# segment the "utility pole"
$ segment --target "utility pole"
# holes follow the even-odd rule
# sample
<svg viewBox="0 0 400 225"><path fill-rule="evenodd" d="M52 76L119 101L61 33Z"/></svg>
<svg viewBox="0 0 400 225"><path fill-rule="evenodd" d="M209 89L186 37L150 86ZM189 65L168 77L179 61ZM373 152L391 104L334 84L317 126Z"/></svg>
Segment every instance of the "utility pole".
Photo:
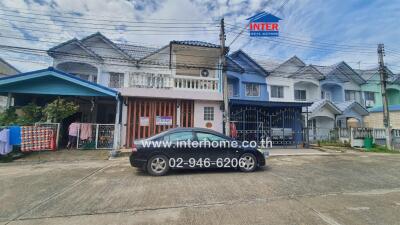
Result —
<svg viewBox="0 0 400 225"><path fill-rule="evenodd" d="M224 127L225 127L224 131L225 135L230 136L230 122L229 118L230 114L229 109L228 88L227 76L226 72L226 68L225 47L225 38L226 40L224 25L224 18L222 18L220 24L220 42L221 52L220 50L222 76L223 84L222 89L223 87L223 91L224 111Z"/></svg>
<svg viewBox="0 0 400 225"><path fill-rule="evenodd" d="M391 146L391 139L392 141L391 134L390 121L389 114L389 110L387 96L386 88L387 84L387 75L383 59L384 53L384 44L378 44L378 48L377 51L378 55L379 69L381 85L381 89L383 106L383 121L385 129L386 137L386 146L388 149L392 149Z"/></svg>

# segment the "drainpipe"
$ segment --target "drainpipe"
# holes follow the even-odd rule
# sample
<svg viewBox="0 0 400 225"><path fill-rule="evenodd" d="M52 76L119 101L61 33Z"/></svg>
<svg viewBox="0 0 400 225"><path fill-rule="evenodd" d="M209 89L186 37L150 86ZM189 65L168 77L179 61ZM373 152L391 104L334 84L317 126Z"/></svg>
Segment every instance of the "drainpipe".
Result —
<svg viewBox="0 0 400 225"><path fill-rule="evenodd" d="M112 158L113 157L116 157L118 153L120 145L120 136L121 127L120 129L121 108L122 104L121 103L121 99L119 95L119 93L116 97L117 102L116 107L115 126L114 133L114 137L113 148L110 154Z"/></svg>

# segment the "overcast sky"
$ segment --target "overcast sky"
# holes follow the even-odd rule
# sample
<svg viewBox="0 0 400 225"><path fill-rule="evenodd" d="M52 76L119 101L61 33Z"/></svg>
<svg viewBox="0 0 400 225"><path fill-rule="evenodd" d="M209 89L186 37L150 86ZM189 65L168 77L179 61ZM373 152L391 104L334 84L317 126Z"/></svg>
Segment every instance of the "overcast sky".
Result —
<svg viewBox="0 0 400 225"><path fill-rule="evenodd" d="M296 55L308 64L330 65L344 60L355 68L369 68L377 66L376 48L378 43L384 43L386 51L385 62L395 72L400 72L400 28L400 1L336 0L263 0L250 1L222 0L218 1L184 0L141 0L137 1L111 0L0 0L0 44L43 49L47 49L71 38L80 38L99 31L114 41L124 42L148 46L164 46L171 40L198 40L219 43L218 30L219 19L225 17L228 45L245 26L247 18L261 11L270 12L283 19L280 23L280 37L261 38L249 37L247 30L230 46L232 51L241 48L255 58L282 61ZM47 67L52 63L50 58L12 52L0 48L0 56L24 72ZM181 26L185 28L167 28ZM142 21L146 23L134 23Z"/></svg>

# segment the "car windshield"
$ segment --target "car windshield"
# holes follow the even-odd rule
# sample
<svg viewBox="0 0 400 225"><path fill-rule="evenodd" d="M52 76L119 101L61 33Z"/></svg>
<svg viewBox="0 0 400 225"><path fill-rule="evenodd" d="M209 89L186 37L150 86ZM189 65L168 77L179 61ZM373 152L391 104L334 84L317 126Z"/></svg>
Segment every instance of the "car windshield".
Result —
<svg viewBox="0 0 400 225"><path fill-rule="evenodd" d="M171 131L169 130L165 130L167 131L164 131L160 133L150 137L144 140L147 140L145 141L155 140L165 135L169 132Z"/></svg>

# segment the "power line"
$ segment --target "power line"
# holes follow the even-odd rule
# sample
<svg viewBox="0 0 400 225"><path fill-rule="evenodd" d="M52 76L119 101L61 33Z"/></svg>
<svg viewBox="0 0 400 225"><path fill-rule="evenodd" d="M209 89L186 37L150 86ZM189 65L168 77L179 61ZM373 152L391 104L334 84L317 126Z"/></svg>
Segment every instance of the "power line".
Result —
<svg viewBox="0 0 400 225"><path fill-rule="evenodd" d="M255 39L250 39L253 41L257 41L264 40L281 44L284 44L297 47L304 48L308 48L315 49L321 51L336 51L343 52L354 53L354 50L341 48L336 47L332 46L333 47L316 46L309 44L311 43L307 43L296 41L294 41L282 39L264 39L259 38ZM371 51L359 51L356 53L369 54L373 54L373 52ZM247 38L249 37L245 37L243 38Z"/></svg>
<svg viewBox="0 0 400 225"><path fill-rule="evenodd" d="M119 30L126 32L133 31L156 31L164 32L168 31L173 32L186 32L189 34L193 32L199 31L203 32L204 31L213 31L215 32L219 30L215 29L210 29L206 27L178 27L174 26L162 27L163 26L156 27L152 27L155 29L127 29L131 27L128 26L120 25L98 24L95 24L99 26L95 26L97 27L89 26L79 26L68 24L62 24L63 27L73 28L99 30L109 30L116 31L119 29L115 27L122 27ZM3 17L2 21L12 22L10 23L15 22L32 25L32 21L26 21L16 20L4 19ZM55 23L51 23L35 22L35 25L40 25L51 26L56 25ZM178 28L186 29L184 30L169 30L172 29L180 29ZM141 26L145 28L147 26ZM78 23L81 24L85 24L83 23ZM12 25L16 26L15 24Z"/></svg>
<svg viewBox="0 0 400 225"><path fill-rule="evenodd" d="M235 35L235 37L228 46L229 47L238 39L240 35L242 35L245 30L246 30L250 23L251 22L247 23L245 27L239 32L239 35L238 33L236 37ZM276 10L274 14L275 14L283 9L283 7L287 4L289 0L285 0L281 6Z"/></svg>
<svg viewBox="0 0 400 225"><path fill-rule="evenodd" d="M43 42L50 43L59 44L59 42L43 40L35 40L23 38L19 37L11 36L0 35L0 37L4 37L12 39L19 39L31 41ZM212 58L214 57L208 56L203 56L187 54L180 54L178 53L177 55L185 56L189 56L202 58ZM250 55L255 55L267 57L271 55L259 54L252 54ZM94 47L94 49L98 49L96 48L103 49L112 49L111 47L109 48L98 47ZM148 51L144 51L138 50L137 52L149 53L150 54ZM169 53L164 53L160 52L156 54L162 54L169 55ZM317 60L313 60L314 62L318 62ZM92 46L91 48L93 48ZM261 62L260 64L262 64Z"/></svg>
<svg viewBox="0 0 400 225"><path fill-rule="evenodd" d="M290 33L287 33L280 31L280 34L288 34L285 36L279 36L278 38L282 37L289 38L295 40L311 42L318 44L340 46L340 47L349 48L363 48L374 49L370 47L373 44L369 43L361 44L357 45L343 44L339 44L331 42L325 42L312 40L312 41L305 39L298 38L298 35L295 36L297 37L290 36ZM226 24L229 26L231 26L231 28L236 27L238 28L235 30L238 30L242 28L243 27L231 24Z"/></svg>
<svg viewBox="0 0 400 225"><path fill-rule="evenodd" d="M202 69L221 70L221 68L217 66L216 68L214 64L176 64L172 66L175 68L191 68ZM159 62L146 61L142 61L140 65L145 68L161 68L165 69L166 68L170 68L168 63L163 64ZM42 56L46 52L45 50L26 48L14 47L18 49L20 53L30 54ZM90 58L86 55L67 53L61 52L60 55L73 56L79 58L87 59ZM136 64L132 65L120 64L109 62L104 62L104 64L110 65L114 65L130 67L137 67L137 65ZM293 75L296 73L291 73L278 71L280 75ZM248 70L247 68L246 73L254 73L259 74L259 71L255 70ZM110 58L122 62L128 62L128 60L119 58ZM228 71L239 72L241 71L233 68L228 68ZM349 77L352 74L348 74L344 72L341 72L344 74ZM1 49L4 46L0 46Z"/></svg>
<svg viewBox="0 0 400 225"><path fill-rule="evenodd" d="M53 41L39 40L37 41L37 40L22 38L14 36L5 36L1 34L0 33L0 38L3 37L3 38L18 39L30 41L45 42L48 43L59 44L60 42ZM179 53L175 53L175 55L180 56L185 56L202 58L211 59L217 59L220 57L215 57L208 55L206 56L202 55L184 54ZM160 49L162 48L159 48L159 49L155 49L151 51L140 50L140 49L134 51L140 53L150 54ZM114 48L110 47L87 47L90 49L98 49L115 50ZM165 53L159 52L157 54L164 55L168 55L171 53ZM120 58L123 59L125 58Z"/></svg>
<svg viewBox="0 0 400 225"><path fill-rule="evenodd" d="M19 10L19 11L0 8L0 11L3 11L26 15L33 15L51 17L57 18L72 19L83 19L83 16L77 16L77 15L66 12L62 12L62 14L67 14L72 15L74 16L66 16L58 14L58 15L42 13L31 13L34 12L42 12L44 11L40 11L31 9L28 11L24 9L18 8L14 8ZM124 23L131 23L135 24L139 23L155 23L153 22L145 22L148 21L182 21L183 19L172 19L168 18L152 19L148 19L141 21L116 20L113 19L118 18L127 18L125 17L117 17L113 16L112 18L102 19L98 19L98 15L90 14L88 15L92 15L97 19L93 19L93 17L88 17L86 14L84 18L85 20L94 21L117 22ZM218 23L218 20L214 20L213 22L160 22L163 24L213 24ZM184 19L186 21L190 21L190 19ZM197 20L191 20L194 21L199 21ZM104 18L104 16L101 17Z"/></svg>

